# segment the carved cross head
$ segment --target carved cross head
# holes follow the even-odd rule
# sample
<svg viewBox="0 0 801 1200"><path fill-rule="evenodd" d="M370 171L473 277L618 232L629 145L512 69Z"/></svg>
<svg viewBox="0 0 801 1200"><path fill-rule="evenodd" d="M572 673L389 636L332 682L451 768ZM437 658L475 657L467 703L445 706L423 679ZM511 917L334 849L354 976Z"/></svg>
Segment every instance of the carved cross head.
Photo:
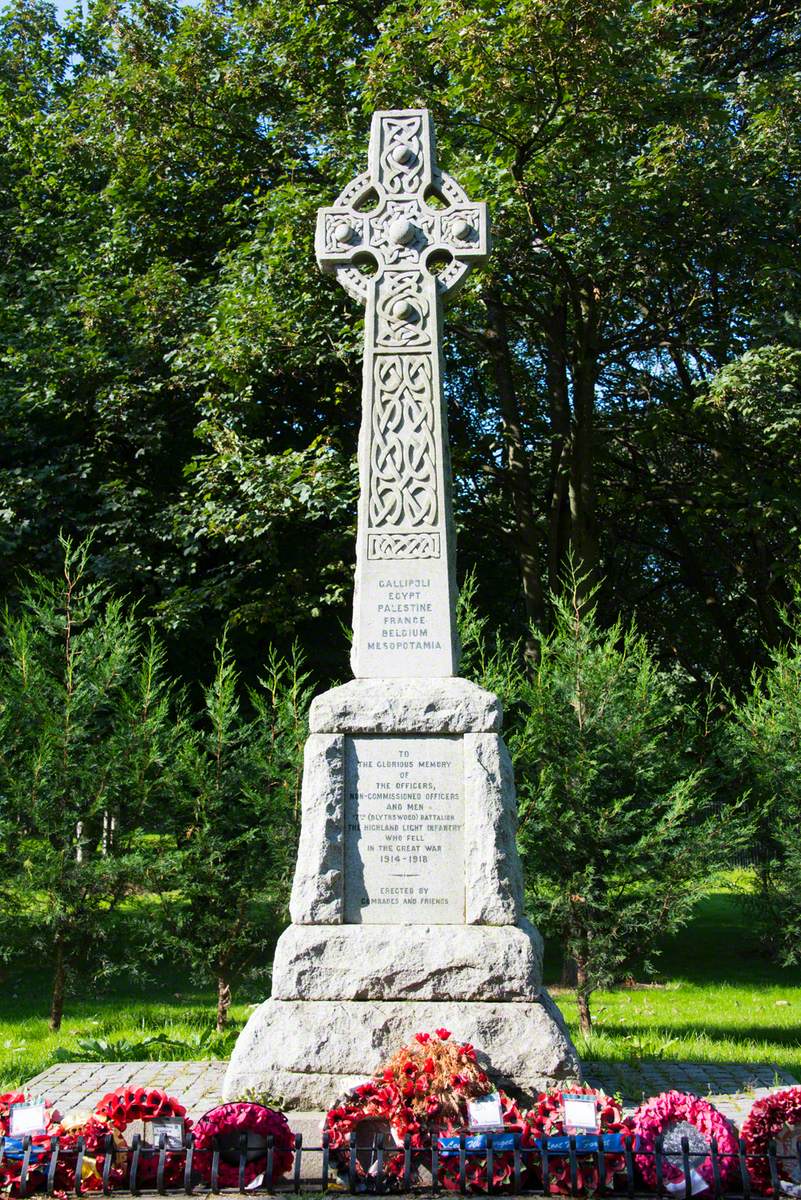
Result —
<svg viewBox="0 0 801 1200"><path fill-rule="evenodd" d="M372 120L367 171L354 179L331 206L319 209L315 245L318 263L323 270L335 274L351 296L365 303L371 285L398 271L408 278L410 271L434 279L438 295L452 294L465 278L472 264L483 262L488 254L488 218L485 204L471 202L461 187L437 167L433 123L428 109L377 111ZM415 321L414 299L400 294L394 301L390 317L397 322ZM377 269L372 277L359 268L368 262Z"/></svg>

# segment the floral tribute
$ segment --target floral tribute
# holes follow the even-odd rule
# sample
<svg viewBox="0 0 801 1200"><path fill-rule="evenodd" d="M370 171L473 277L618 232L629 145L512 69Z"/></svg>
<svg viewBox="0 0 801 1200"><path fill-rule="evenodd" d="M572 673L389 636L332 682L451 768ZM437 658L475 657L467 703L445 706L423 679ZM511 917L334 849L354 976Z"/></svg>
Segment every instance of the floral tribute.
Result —
<svg viewBox="0 0 801 1200"><path fill-rule="evenodd" d="M122 1086L106 1094L96 1106L89 1127L81 1135L94 1137L98 1123L105 1132L122 1134L130 1123L139 1120L146 1122L161 1118L174 1117L184 1119L184 1129L191 1128L191 1120L186 1119L186 1108L177 1098L158 1088ZM167 1151L165 1158L164 1179L166 1185L176 1185L182 1181L184 1166L184 1156L180 1153ZM137 1173L137 1183L147 1184L156 1180L159 1155L150 1153L141 1156ZM119 1169L125 1175L126 1161L123 1156L120 1168L113 1168L112 1175ZM102 1171L104 1155L98 1155L95 1161L98 1168Z"/></svg>
<svg viewBox="0 0 801 1200"><path fill-rule="evenodd" d="M28 1195L35 1191L41 1190L44 1184L42 1165L49 1148L49 1138L59 1132L59 1115L49 1101L45 1101L46 1129L44 1133L32 1136L31 1141L32 1148L25 1192L21 1189L22 1152L22 1139L10 1136L11 1110L15 1105L26 1103L26 1098L23 1092L9 1092L0 1094L0 1134L6 1139L0 1166L0 1193L12 1196Z"/></svg>
<svg viewBox="0 0 801 1200"><path fill-rule="evenodd" d="M684 1183L684 1173L675 1160L681 1161L680 1139L686 1135L689 1142L691 1169L697 1177L695 1195L705 1195L714 1190L714 1173L711 1155L711 1138L717 1141L722 1189L725 1190L737 1171L738 1139L732 1123L708 1101L693 1094L673 1090L666 1092L641 1104L631 1117L632 1128L639 1142L636 1164L647 1187L656 1189L657 1181L655 1151L657 1137L662 1136L666 1156L663 1167L663 1179L666 1184ZM698 1186L699 1180L706 1184L706 1188Z"/></svg>
<svg viewBox="0 0 801 1200"><path fill-rule="evenodd" d="M98 1191L102 1186L102 1172L105 1159L104 1149L107 1135L112 1135L117 1153L115 1163L110 1172L110 1183L115 1184L124 1183L126 1178L127 1154L127 1145L121 1131L110 1125L107 1120L87 1111L77 1111L66 1115L61 1121L57 1131L61 1150L67 1152L67 1159L59 1157L56 1172L55 1184L58 1189L70 1190L74 1185L75 1162L70 1162L72 1155L77 1155L79 1137L84 1139L84 1155L81 1174L81 1183L84 1190Z"/></svg>
<svg viewBox="0 0 801 1200"><path fill-rule="evenodd" d="M217 1107L201 1117L193 1129L195 1149L194 1163L204 1180L209 1180L211 1175L213 1140L216 1136L233 1147L229 1162L222 1152L219 1163L219 1184L224 1187L239 1187L239 1139L244 1132L262 1140L271 1135L274 1139L273 1179L277 1180L291 1169L294 1158L294 1138L284 1115L261 1104L241 1101L227 1103ZM251 1147L244 1171L245 1186L249 1185L266 1171L267 1164L266 1149L260 1149L258 1157L250 1157L253 1152Z"/></svg>
<svg viewBox="0 0 801 1200"><path fill-rule="evenodd" d="M451 1041L451 1032L441 1027L432 1034L419 1033L390 1059L381 1073L381 1081L396 1085L406 1103L420 1119L449 1121L465 1119L465 1101L490 1092L494 1089L486 1073L478 1066L476 1052L471 1044Z"/></svg>
<svg viewBox="0 0 801 1200"><path fill-rule="evenodd" d="M766 1157L769 1143L774 1139L777 1143L777 1166L780 1179L797 1186L801 1181L796 1143L801 1136L801 1086L796 1086L771 1093L755 1101L741 1129L741 1136L746 1145L749 1173L756 1189L767 1195L773 1194L773 1190L768 1161Z"/></svg>
<svg viewBox="0 0 801 1200"><path fill-rule="evenodd" d="M539 1144L542 1138L567 1137L564 1121L563 1090L551 1090L540 1094L532 1109L526 1115L526 1144ZM609 1188L614 1185L615 1176L625 1171L625 1158L622 1152L618 1153L613 1150L604 1154L605 1178L600 1182L597 1154L577 1154L577 1193L595 1194L601 1186ZM622 1139L631 1135L631 1128L623 1118L622 1111L616 1102L601 1091L585 1085L570 1087L570 1094L591 1096L595 1098L598 1133L605 1135L619 1135ZM570 1164L567 1155L548 1153L549 1193L566 1195L571 1193ZM528 1167L528 1179L532 1185L542 1186L542 1165L540 1155L532 1155Z"/></svg>
<svg viewBox="0 0 801 1200"><path fill-rule="evenodd" d="M419 1117L392 1079L370 1081L351 1090L326 1115L323 1128L329 1135L329 1144L333 1163L343 1178L348 1175L350 1154L349 1147L351 1133L356 1133L360 1150L369 1143L376 1132L388 1132L397 1146L401 1147L408 1133L413 1151L419 1152L427 1143L425 1118ZM404 1154L389 1152L384 1159L385 1183L390 1190L400 1185L404 1170ZM377 1173L377 1164L364 1165L363 1156L356 1159L356 1176L364 1183Z"/></svg>
<svg viewBox="0 0 801 1200"><path fill-rule="evenodd" d="M185 1119L185 1106L161 1089L150 1088L120 1087L102 1097L93 1112L74 1112L66 1116L57 1128L50 1131L58 1134L61 1150L66 1152L65 1158L59 1158L55 1182L57 1188L73 1188L75 1164L69 1160L77 1153L79 1139L83 1139L85 1149L80 1180L85 1191L96 1191L101 1189L107 1135L112 1135L115 1149L114 1162L109 1173L109 1180L113 1187L126 1183L130 1166L127 1143L123 1135L128 1125L137 1120L148 1121L161 1117L178 1117ZM166 1152L164 1173L165 1183L174 1185L182 1182L184 1157L174 1152ZM136 1182L145 1184L155 1182L159 1155L151 1153L141 1155Z"/></svg>
<svg viewBox="0 0 801 1200"><path fill-rule="evenodd" d="M327 1113L323 1128L329 1135L332 1158L343 1178L349 1172L350 1136L355 1131L360 1153L356 1161L356 1173L362 1184L369 1185L378 1170L373 1154L364 1155L376 1133L389 1134L397 1149L390 1147L383 1160L384 1184L391 1189L400 1186L404 1170L404 1154L400 1151L407 1134L410 1138L413 1172L429 1157L432 1140L457 1136L467 1125L467 1100L493 1092L493 1085L479 1064L473 1045L452 1040L450 1030L440 1028L431 1033L420 1032L390 1058L374 1079L354 1089ZM438 1177L441 1186L454 1191L459 1188L458 1154L446 1151L439 1156ZM471 1154L467 1160L467 1181L474 1190L486 1190L486 1156ZM511 1180L513 1172L513 1153L497 1152L493 1157L493 1183L497 1188ZM500 1095L505 1127L524 1133L522 1115L508 1096Z"/></svg>
<svg viewBox="0 0 801 1200"><path fill-rule="evenodd" d="M176 1098L157 1088L143 1088L121 1087L104 1095L94 1110L95 1117L123 1132L131 1122L138 1120L148 1121L164 1117L176 1117L185 1118L186 1109Z"/></svg>
<svg viewBox="0 0 801 1200"><path fill-rule="evenodd" d="M499 1089L498 1094L500 1100L504 1130L492 1131L494 1139L502 1148L493 1152L492 1188L496 1191L511 1187L514 1179L514 1148L506 1148L510 1141L509 1134L518 1135L522 1149L533 1145L533 1139L517 1103ZM469 1191L488 1191L488 1167L486 1154L471 1153L466 1159L466 1181ZM456 1191L460 1189L460 1172L458 1152L442 1153L439 1161L438 1178L441 1185L447 1190ZM441 1148L445 1138L452 1138L463 1132L463 1121L455 1125L449 1121L443 1129L439 1140ZM468 1134L468 1147L478 1141L477 1149L486 1149L487 1134ZM522 1166L528 1164L524 1154Z"/></svg>

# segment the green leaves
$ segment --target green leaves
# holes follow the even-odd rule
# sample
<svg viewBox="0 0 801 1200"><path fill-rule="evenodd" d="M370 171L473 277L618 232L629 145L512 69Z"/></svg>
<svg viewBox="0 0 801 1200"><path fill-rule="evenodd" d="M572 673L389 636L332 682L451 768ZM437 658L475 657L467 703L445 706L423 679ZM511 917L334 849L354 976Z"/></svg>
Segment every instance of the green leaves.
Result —
<svg viewBox="0 0 801 1200"><path fill-rule="evenodd" d="M488 655L482 624L469 609L463 620L471 674L485 686L494 686L498 664L503 662L507 738L514 761L519 807L519 845L524 865L527 901L534 920L578 967L577 993L584 1032L590 1029L589 996L595 988L616 981L655 951L662 936L685 923L715 868L726 862L736 838L711 806L711 784L694 760L693 743L699 736L696 715L674 679L659 668L644 638L632 627L602 627L574 572L563 595L553 597L555 621L551 634L535 634L539 656L526 669L518 647L498 647Z"/></svg>

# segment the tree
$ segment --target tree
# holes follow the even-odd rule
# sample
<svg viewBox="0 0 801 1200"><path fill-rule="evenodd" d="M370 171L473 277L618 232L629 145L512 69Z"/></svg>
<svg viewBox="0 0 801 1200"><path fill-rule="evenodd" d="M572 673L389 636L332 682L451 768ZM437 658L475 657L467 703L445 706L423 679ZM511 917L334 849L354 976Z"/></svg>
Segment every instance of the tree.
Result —
<svg viewBox="0 0 801 1200"><path fill-rule="evenodd" d="M49 1027L59 1030L72 971L80 965L91 974L110 932L108 915L144 876L146 858L142 834L171 792L173 758L180 721L175 719L173 688L164 675L164 651L154 637L146 637L133 609L89 576L89 544L62 539L63 575L59 580L34 575L23 594L21 612L5 615L0 638L0 826L15 829L3 847L19 917L23 909L29 939L43 948L54 965Z"/></svg>
<svg viewBox="0 0 801 1200"><path fill-rule="evenodd" d="M0 235L5 249L0 269L0 553L13 603L18 573L54 562L55 530L97 530L98 568L159 621L174 665L206 662L217 628L208 611L230 620L243 675L254 681L264 634L285 652L297 636L323 683L345 670L346 647L338 632L349 605L360 365L359 332L345 295L316 271L312 243L315 212L364 166L371 108L425 103L434 110L441 163L490 205L495 243L489 269L474 274L450 312L446 368L462 566L481 564L482 601L512 637L526 637L532 664L538 648L528 626L547 629L569 555L604 586L596 598L603 621L634 617L663 663L680 665L701 693L716 676L736 690L747 686L752 665L785 636L778 616L797 577L797 451L777 452L753 410L743 418L719 403L714 380L750 355L776 352L777 384L790 364L778 357L799 347L798 223L801 20L797 8L740 0L627 4L620 0L400 0L396 2L264 0L257 5L100 0L58 22L46 0L13 0L0 20Z"/></svg>
<svg viewBox="0 0 801 1200"><path fill-rule="evenodd" d="M275 938L275 917L285 913L299 832L302 755L310 690L297 653L286 661L271 651L265 676L248 696L253 715L245 715L238 693L238 674L224 633L217 646L214 678L205 691L205 709L195 730L187 731L181 755L183 786L176 804L174 846L162 856L152 878L160 894L168 942L198 976L212 980L217 990L217 1030L223 1031L227 1023L233 984L247 972L262 965Z"/></svg>
<svg viewBox="0 0 801 1200"><path fill-rule="evenodd" d="M801 858L798 835L801 814L801 624L797 600L794 614L788 617L792 630L792 639L772 651L769 666L753 673L751 689L742 698L730 697L731 709L718 737L720 758L731 774L730 789L743 795L753 819L758 889L753 905L755 929L763 943L784 966L798 962L801 957Z"/></svg>
<svg viewBox="0 0 801 1200"><path fill-rule="evenodd" d="M689 752L693 742L692 711L682 694L681 681L659 669L643 636L619 623L604 631L598 624L595 608L584 603L585 592L574 579L564 594L552 598L556 622L550 635L540 633L537 669L529 673L516 668L516 686L506 691L513 718L508 740L515 764L519 804L519 844L525 872L527 901L535 921L575 964L577 1003L581 1030L586 1036L592 1029L590 998L594 989L619 979L630 966L648 965L660 939L685 923L715 867L725 862L729 838L710 804L709 791Z"/></svg>

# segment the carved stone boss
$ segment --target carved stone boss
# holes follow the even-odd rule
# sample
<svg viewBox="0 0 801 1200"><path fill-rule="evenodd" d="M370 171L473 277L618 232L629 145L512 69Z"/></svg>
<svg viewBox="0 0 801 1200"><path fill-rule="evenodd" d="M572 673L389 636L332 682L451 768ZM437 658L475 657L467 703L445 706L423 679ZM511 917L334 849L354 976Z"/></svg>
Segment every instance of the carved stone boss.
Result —
<svg viewBox="0 0 801 1200"><path fill-rule="evenodd" d="M473 263L484 261L489 250L486 205L469 201L460 185L437 168L432 120L427 110L381 111L373 114L367 171L350 182L332 206L318 211L316 255L322 269L334 273L349 294L366 306L362 422L359 447L360 479L352 665L355 677L441 677L456 674L459 652L454 612L456 594L446 409L441 384L441 304L463 281Z"/></svg>

